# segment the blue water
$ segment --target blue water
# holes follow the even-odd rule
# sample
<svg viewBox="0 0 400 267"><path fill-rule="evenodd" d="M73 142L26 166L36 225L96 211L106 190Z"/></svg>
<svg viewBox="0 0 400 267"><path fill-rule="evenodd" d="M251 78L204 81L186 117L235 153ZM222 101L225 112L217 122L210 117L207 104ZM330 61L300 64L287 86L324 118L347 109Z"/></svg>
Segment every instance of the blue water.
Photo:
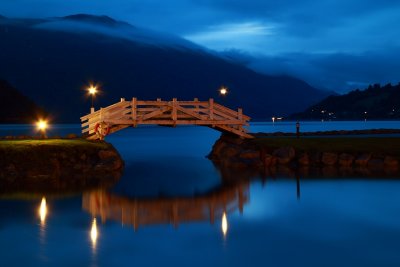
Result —
<svg viewBox="0 0 400 267"><path fill-rule="evenodd" d="M45 196L47 201L47 214L42 221L38 212L42 196L1 196L0 201L0 266L400 266L400 180L370 179L325 179L293 179L282 177L266 177L234 184L225 189L220 173L206 157L219 134L211 129L199 127L139 127L134 129L126 129L107 138L118 149L125 161L126 167L123 177L114 187L106 191L98 190L70 196ZM303 131L381 128L400 128L400 122L312 122L302 123ZM294 123L256 123L251 126L252 132L265 131L294 132ZM7 135L11 132L25 135L31 126L0 126L0 135ZM80 131L76 124L52 128L59 135ZM241 213L238 199L229 200L229 190L244 192L245 199ZM193 216L199 205L206 216L192 221L183 219ZM221 227L223 210L226 212L228 226L225 236ZM216 206L215 220L212 224L209 213L211 203ZM90 236L96 218L97 237Z"/></svg>

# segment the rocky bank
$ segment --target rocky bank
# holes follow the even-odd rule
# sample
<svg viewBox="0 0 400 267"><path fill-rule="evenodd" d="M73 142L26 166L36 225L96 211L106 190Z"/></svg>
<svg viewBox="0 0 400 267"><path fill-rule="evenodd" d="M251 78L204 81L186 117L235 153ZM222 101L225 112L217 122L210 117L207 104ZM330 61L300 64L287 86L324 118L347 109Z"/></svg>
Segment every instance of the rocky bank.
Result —
<svg viewBox="0 0 400 267"><path fill-rule="evenodd" d="M20 191L73 190L80 190L94 187L110 185L116 182L122 174L124 163L116 149L110 144L103 142L92 142L80 139L73 140L57 139L51 139L47 140L29 140L7 141L0 141L0 192Z"/></svg>
<svg viewBox="0 0 400 267"><path fill-rule="evenodd" d="M291 176L299 172L303 175L325 175L330 176L367 175L383 174L393 176L399 176L399 157L393 154L389 151L373 152L369 153L364 151L363 152L347 151L334 152L330 151L320 151L312 149L300 149L290 146L270 147L267 142L261 145L256 140L248 140L239 138L231 135L223 134L216 142L213 147L211 152L208 156L214 163L218 167L224 169L262 171L262 173L267 175L288 174Z"/></svg>

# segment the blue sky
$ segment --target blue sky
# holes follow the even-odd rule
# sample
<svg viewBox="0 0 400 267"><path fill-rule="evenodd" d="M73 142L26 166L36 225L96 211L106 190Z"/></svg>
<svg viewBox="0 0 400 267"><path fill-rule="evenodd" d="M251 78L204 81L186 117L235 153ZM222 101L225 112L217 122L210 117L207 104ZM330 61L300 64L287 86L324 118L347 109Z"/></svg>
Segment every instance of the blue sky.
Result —
<svg viewBox="0 0 400 267"><path fill-rule="evenodd" d="M344 91L371 83L399 83L400 77L400 0L279 0L172 0L166 1L154 0L22 0L0 0L0 14L12 17L42 17L61 16L79 13L106 15L135 25L175 34L217 51L224 51L262 72L273 74L289 74L303 79L317 87L340 91Z"/></svg>

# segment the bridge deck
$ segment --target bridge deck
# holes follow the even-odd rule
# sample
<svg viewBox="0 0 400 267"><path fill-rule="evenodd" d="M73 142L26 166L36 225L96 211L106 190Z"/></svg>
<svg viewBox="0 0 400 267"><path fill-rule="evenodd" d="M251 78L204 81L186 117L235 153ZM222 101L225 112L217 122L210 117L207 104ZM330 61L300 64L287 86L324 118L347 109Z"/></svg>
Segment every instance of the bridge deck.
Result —
<svg viewBox="0 0 400 267"><path fill-rule="evenodd" d="M123 99L119 102L91 113L85 116L81 117L82 127L82 133L87 134L89 139L101 139L105 135L132 126L134 127L141 124L151 124L171 126L182 125L201 125L211 127L224 132L229 132L245 138L253 138L253 136L249 135L244 127L249 125L248 122L250 118L242 113L242 108L235 111L219 104L215 103L213 99L209 99L209 101L198 101L198 98L193 101L179 101L175 98L171 101L161 101L161 98L156 101L140 101L133 97L132 101L127 101Z"/></svg>

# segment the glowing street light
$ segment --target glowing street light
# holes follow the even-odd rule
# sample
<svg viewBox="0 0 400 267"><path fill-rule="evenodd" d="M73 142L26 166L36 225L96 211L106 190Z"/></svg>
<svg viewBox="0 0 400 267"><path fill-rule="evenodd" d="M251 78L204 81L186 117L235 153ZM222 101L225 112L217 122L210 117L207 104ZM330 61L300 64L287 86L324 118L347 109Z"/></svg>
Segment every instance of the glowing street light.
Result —
<svg viewBox="0 0 400 267"><path fill-rule="evenodd" d="M97 90L97 86L91 85L90 86L87 90L88 90L89 95L91 95L91 107L93 110L94 106L94 97L98 91Z"/></svg>
<svg viewBox="0 0 400 267"><path fill-rule="evenodd" d="M219 91L220 95L224 96L228 94L228 88L227 88L223 86L219 89Z"/></svg>
<svg viewBox="0 0 400 267"><path fill-rule="evenodd" d="M39 120L36 124L37 129L40 131L45 132L48 126L48 124L46 120Z"/></svg>
<svg viewBox="0 0 400 267"><path fill-rule="evenodd" d="M37 130L41 132L42 136L42 138L46 137L46 131L48 127L48 122L45 120L41 119L36 122L36 126Z"/></svg>

